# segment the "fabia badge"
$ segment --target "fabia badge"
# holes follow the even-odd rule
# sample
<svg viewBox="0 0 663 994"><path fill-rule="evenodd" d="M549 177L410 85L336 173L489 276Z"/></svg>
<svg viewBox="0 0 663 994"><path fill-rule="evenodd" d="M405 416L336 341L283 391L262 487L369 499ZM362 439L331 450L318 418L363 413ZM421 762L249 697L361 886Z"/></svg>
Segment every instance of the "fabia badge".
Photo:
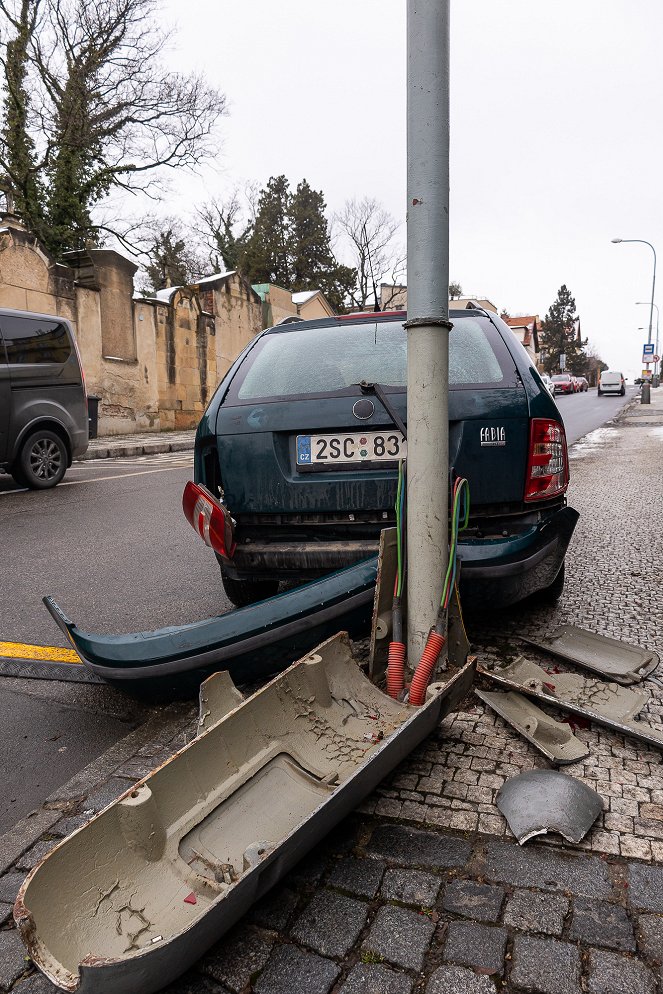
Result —
<svg viewBox="0 0 663 994"><path fill-rule="evenodd" d="M480 430L480 445L497 447L506 445L505 427L482 427Z"/></svg>

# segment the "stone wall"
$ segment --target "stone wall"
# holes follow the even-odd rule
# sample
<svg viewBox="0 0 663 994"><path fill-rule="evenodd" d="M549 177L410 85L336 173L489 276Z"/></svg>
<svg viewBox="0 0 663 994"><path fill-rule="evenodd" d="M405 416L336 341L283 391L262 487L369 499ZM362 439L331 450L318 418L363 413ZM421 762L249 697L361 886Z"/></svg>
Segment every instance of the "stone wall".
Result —
<svg viewBox="0 0 663 994"><path fill-rule="evenodd" d="M66 265L56 264L31 235L12 218L5 218L0 233L0 306L67 317L74 323L89 395L99 396L99 433L105 435L195 427L218 382L241 351L262 328L262 300L239 273L221 273L197 286L172 289L163 299L134 297L133 278L137 266L114 250L98 249L67 253Z"/></svg>

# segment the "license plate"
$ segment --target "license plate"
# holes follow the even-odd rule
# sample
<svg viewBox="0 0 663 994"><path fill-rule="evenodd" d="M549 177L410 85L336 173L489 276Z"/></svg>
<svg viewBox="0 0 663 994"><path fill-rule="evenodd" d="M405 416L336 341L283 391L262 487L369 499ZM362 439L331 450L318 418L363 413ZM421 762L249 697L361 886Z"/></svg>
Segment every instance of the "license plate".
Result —
<svg viewBox="0 0 663 994"><path fill-rule="evenodd" d="M296 437L297 466L314 465L328 465L384 461L393 461L406 458L407 452L407 444L401 433L396 431L386 432L366 432L317 435L300 435Z"/></svg>

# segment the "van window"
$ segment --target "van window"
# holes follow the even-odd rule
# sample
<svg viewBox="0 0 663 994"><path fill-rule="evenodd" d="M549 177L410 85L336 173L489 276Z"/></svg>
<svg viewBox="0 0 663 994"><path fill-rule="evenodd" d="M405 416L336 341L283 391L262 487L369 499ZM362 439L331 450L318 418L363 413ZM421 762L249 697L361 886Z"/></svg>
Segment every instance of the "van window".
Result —
<svg viewBox="0 0 663 994"><path fill-rule="evenodd" d="M71 354L71 345L66 325L56 319L27 318L6 315L1 318L2 330L9 364L65 363Z"/></svg>

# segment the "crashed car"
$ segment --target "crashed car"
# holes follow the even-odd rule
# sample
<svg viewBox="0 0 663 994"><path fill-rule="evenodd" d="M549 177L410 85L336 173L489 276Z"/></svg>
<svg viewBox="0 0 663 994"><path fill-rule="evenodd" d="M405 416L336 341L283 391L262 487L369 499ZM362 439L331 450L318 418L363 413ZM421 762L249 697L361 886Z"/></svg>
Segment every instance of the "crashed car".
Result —
<svg viewBox="0 0 663 994"><path fill-rule="evenodd" d="M380 530L393 524L399 459L406 459L406 314L402 312L343 315L319 320L285 323L261 332L237 359L217 389L199 425L195 445L195 478L223 508L222 530L233 529L216 548L224 589L233 604L243 605L275 594L281 581L302 581L346 566L377 552ZM537 592L555 600L563 592L565 555L578 515L566 502L569 468L564 426L555 403L511 329L496 315L477 308L451 312L449 372L449 468L470 481L471 516L459 547L461 593L464 604L502 608Z"/></svg>

